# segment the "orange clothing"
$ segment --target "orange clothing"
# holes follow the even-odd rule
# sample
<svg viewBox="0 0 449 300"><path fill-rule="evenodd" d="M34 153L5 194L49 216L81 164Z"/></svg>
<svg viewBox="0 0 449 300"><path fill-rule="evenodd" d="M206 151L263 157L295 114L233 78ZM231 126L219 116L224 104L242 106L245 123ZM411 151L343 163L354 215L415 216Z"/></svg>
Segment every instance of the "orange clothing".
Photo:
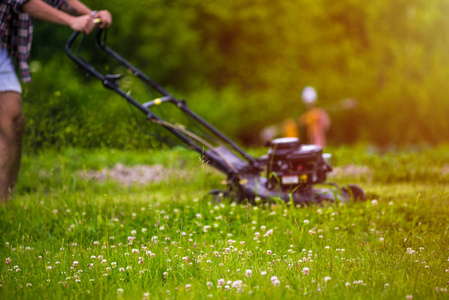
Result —
<svg viewBox="0 0 449 300"><path fill-rule="evenodd" d="M302 125L306 126L307 135L310 143L321 146L321 147L325 147L326 143L325 133L330 126L330 119L327 113L323 109L319 108L313 107L306 112L300 116L299 120Z"/></svg>
<svg viewBox="0 0 449 300"><path fill-rule="evenodd" d="M286 119L282 124L282 133L283 137L295 137L299 138L300 137L299 134L298 127L296 123L293 119L289 118L290 119Z"/></svg>

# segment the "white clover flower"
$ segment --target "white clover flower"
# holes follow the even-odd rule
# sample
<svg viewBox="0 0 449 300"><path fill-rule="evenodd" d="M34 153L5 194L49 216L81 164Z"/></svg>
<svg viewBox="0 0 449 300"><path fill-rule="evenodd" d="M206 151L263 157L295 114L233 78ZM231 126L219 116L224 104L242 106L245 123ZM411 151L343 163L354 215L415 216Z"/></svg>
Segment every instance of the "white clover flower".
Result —
<svg viewBox="0 0 449 300"><path fill-rule="evenodd" d="M73 267L75 267L75 269L78 265L78 261L74 261L73 263Z"/></svg>
<svg viewBox="0 0 449 300"><path fill-rule="evenodd" d="M261 271L261 275L263 276L267 275L267 272L265 271Z"/></svg>
<svg viewBox="0 0 449 300"><path fill-rule="evenodd" d="M123 289L122 288L118 288L117 291L118 296L121 296L123 293Z"/></svg>
<svg viewBox="0 0 449 300"><path fill-rule="evenodd" d="M303 274L305 275L309 275L309 268L308 267L304 267L302 271Z"/></svg>
<svg viewBox="0 0 449 300"><path fill-rule="evenodd" d="M331 277L327 276L324 278L325 283L326 282L327 282L331 280Z"/></svg>
<svg viewBox="0 0 449 300"><path fill-rule="evenodd" d="M272 281L270 282L276 281L274 280L278 280L277 276L272 276L270 280Z"/></svg>
<svg viewBox="0 0 449 300"><path fill-rule="evenodd" d="M272 255L272 251L271 250L267 250L267 255Z"/></svg>
<svg viewBox="0 0 449 300"><path fill-rule="evenodd" d="M217 285L221 287L222 286L225 284L225 280L223 279L219 279L217 283Z"/></svg>
<svg viewBox="0 0 449 300"><path fill-rule="evenodd" d="M371 202L373 206L377 206L378 205L378 201L376 200L372 200Z"/></svg>
<svg viewBox="0 0 449 300"><path fill-rule="evenodd" d="M245 271L245 275L248 277L251 277L252 273L252 270L248 269Z"/></svg>
<svg viewBox="0 0 449 300"><path fill-rule="evenodd" d="M309 224L309 220L305 219L304 222L305 225L308 225Z"/></svg>
<svg viewBox="0 0 449 300"><path fill-rule="evenodd" d="M242 284L242 281L240 280L236 280L238 281L235 281L232 283L232 287L237 289L241 288Z"/></svg>
<svg viewBox="0 0 449 300"><path fill-rule="evenodd" d="M271 236L273 233L273 229L271 229L267 231L264 235L266 237L267 236Z"/></svg>
<svg viewBox="0 0 449 300"><path fill-rule="evenodd" d="M280 285L280 281L277 279L273 281L272 280L272 284L275 286L279 286Z"/></svg>
<svg viewBox="0 0 449 300"><path fill-rule="evenodd" d="M187 292L188 291L191 289L191 285L190 284L186 284L185 289L186 287Z"/></svg>
<svg viewBox="0 0 449 300"><path fill-rule="evenodd" d="M209 281L206 283L206 284L209 290L210 289L213 287L213 283Z"/></svg>

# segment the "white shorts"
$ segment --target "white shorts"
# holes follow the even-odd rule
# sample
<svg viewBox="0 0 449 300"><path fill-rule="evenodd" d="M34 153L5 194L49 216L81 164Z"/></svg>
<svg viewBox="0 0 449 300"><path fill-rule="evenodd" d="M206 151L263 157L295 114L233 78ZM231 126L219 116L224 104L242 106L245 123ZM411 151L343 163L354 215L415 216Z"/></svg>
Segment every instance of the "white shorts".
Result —
<svg viewBox="0 0 449 300"><path fill-rule="evenodd" d="M22 93L21 86L15 71L14 65L12 61L8 55L7 49L0 47L0 92L5 92L9 91L16 92L20 94Z"/></svg>

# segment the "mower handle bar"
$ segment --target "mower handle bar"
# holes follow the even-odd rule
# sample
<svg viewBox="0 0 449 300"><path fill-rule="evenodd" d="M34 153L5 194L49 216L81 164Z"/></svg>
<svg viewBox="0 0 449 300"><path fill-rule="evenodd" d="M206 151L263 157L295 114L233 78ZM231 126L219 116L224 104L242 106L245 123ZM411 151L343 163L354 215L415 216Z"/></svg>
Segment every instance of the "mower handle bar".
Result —
<svg viewBox="0 0 449 300"><path fill-rule="evenodd" d="M77 56L72 53L71 48L74 42L79 37L80 32L74 32L69 39L65 46L65 50L67 54L76 64L84 69L91 75L99 79L105 87L113 90L134 106L146 114L148 119L162 120L151 111L148 108L166 102L171 102L184 112L196 120L222 140L228 144L241 155L253 166L258 168L258 162L244 151L240 147L210 124L190 110L184 100L178 100L158 84L150 79L142 72L106 45L106 36L107 31L99 28L95 35L95 40L98 47L120 64L125 67L141 80L163 96L142 104L138 102L118 87L117 81L121 77L116 75L104 75L99 72L90 64L82 58L81 51L86 35L83 36L79 46ZM199 153L204 153L203 149L196 144L184 135L176 130L167 126L161 125ZM219 168L228 173L233 173L226 165Z"/></svg>
<svg viewBox="0 0 449 300"><path fill-rule="evenodd" d="M96 45L97 43L98 47L109 55L119 63L133 73L133 75L141 79L155 90L162 95L166 97L170 97L172 102L176 102L176 100L169 92L164 89L159 85L150 79L142 72L109 48L107 47L105 42L106 38L106 32L102 29L98 29L95 35ZM101 80L106 87L109 87L112 82L106 82L110 81L107 75L106 76L97 71L93 66L83 59L80 52L85 40L86 35L83 35L82 39L78 48L77 55L74 55L71 50L73 44L80 34L81 32L77 31L72 34L65 46L65 50L68 56L79 66L86 70L88 73Z"/></svg>
<svg viewBox="0 0 449 300"><path fill-rule="evenodd" d="M158 98L157 98L153 100L142 104L143 107L148 108L150 107L159 105L165 102L172 101L172 98L169 96L164 96L166 97Z"/></svg>

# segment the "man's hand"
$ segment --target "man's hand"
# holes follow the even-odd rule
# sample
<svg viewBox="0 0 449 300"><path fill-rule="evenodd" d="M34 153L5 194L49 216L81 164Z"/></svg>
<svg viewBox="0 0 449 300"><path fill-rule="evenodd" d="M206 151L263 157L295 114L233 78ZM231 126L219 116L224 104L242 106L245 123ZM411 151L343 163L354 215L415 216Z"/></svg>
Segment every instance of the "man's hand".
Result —
<svg viewBox="0 0 449 300"><path fill-rule="evenodd" d="M102 10L97 12L91 17L95 18L99 18L101 19L101 23L98 26L101 28L105 28L109 27L112 23L112 17L109 11L105 10Z"/></svg>
<svg viewBox="0 0 449 300"><path fill-rule="evenodd" d="M102 10L93 14L80 16L78 17L73 17L69 25L72 30L76 31L80 31L88 35L97 25L101 28L106 28L110 26L112 22L112 17L108 10ZM101 23L95 25L94 19L99 18L101 19Z"/></svg>
<svg viewBox="0 0 449 300"><path fill-rule="evenodd" d="M79 31L85 33L83 34L88 34L94 29L96 24L94 22L93 18L89 15L84 15L82 16L76 17L72 17L69 23L70 28L75 31Z"/></svg>

